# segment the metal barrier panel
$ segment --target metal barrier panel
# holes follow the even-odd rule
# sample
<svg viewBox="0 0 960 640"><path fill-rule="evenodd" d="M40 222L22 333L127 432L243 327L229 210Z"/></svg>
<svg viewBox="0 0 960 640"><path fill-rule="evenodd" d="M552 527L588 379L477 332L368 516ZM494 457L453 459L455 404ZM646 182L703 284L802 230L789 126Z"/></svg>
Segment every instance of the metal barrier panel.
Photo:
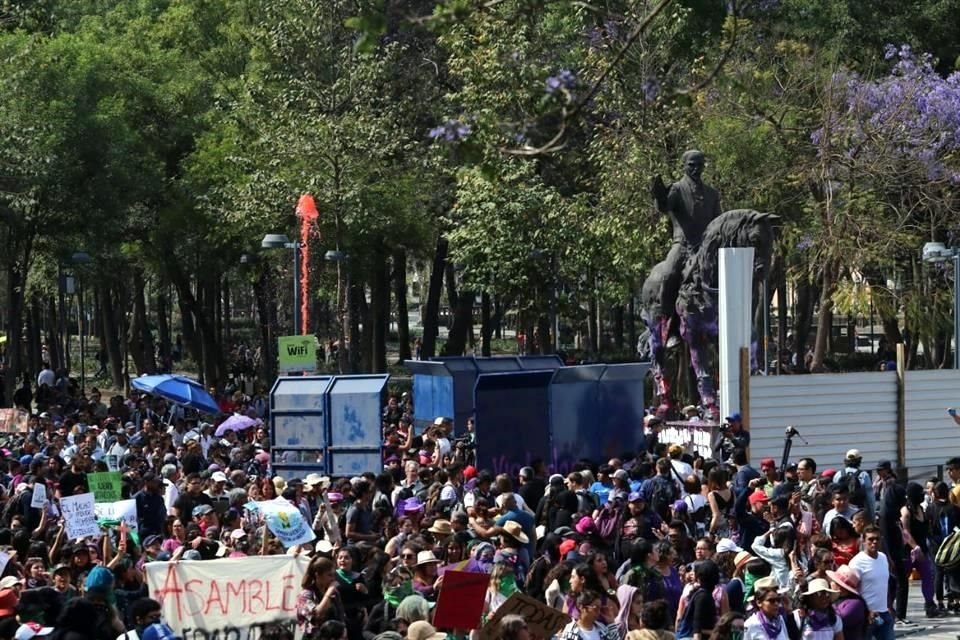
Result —
<svg viewBox="0 0 960 640"><path fill-rule="evenodd" d="M382 409L386 401L387 374L372 375L335 376L327 392L330 430L330 443L327 449L330 474L337 476L352 476L367 471L379 472L382 468Z"/></svg>
<svg viewBox="0 0 960 640"><path fill-rule="evenodd" d="M474 408L473 399L473 391L478 373L476 361L474 357L443 357L435 360L445 366L452 379L452 387L453 409L452 415L445 415L454 419L454 435L465 432L467 419L473 415ZM417 398L414 394L414 402L416 408ZM435 418L445 414L436 414Z"/></svg>
<svg viewBox="0 0 960 640"><path fill-rule="evenodd" d="M484 374L478 377L475 389L477 452L477 466L498 473L507 473L514 477L521 466L529 465L534 458L550 461L549 387L554 371L523 371L519 372Z"/></svg>
<svg viewBox="0 0 960 640"><path fill-rule="evenodd" d="M627 364L608 365L598 383L598 404L599 410L595 422L597 430L593 438L593 446L599 449L596 459L606 459L623 456L627 453L634 453L643 431L644 401L644 381L650 367L648 363L633 363Z"/></svg>
<svg viewBox="0 0 960 640"><path fill-rule="evenodd" d="M417 434L422 434L427 427L433 424L435 418L439 416L448 416L453 417L455 413L454 394L454 379L444 363L435 361L406 361L404 364L413 375L414 423Z"/></svg>
<svg viewBox="0 0 960 640"><path fill-rule="evenodd" d="M814 457L819 469L842 465L845 452L852 448L858 449L863 457L863 469L873 469L880 459L896 461L897 389L896 371L883 372L770 376L751 376L750 381L750 423L751 441L750 454L754 463L765 457L774 458L779 463L783 454L786 425L794 425L809 445L794 437L790 458L795 461L802 457Z"/></svg>
<svg viewBox="0 0 960 640"><path fill-rule="evenodd" d="M608 365L598 364L559 368L555 372L549 388L549 407L551 435L551 455L546 460L549 472L565 475L571 471L574 462L585 457L599 461L602 448L596 434L595 421L600 414L600 398L599 381Z"/></svg>
<svg viewBox="0 0 960 640"><path fill-rule="evenodd" d="M960 400L958 393L960 386L960 370L938 370L909 371L905 372L905 407L906 465L914 476L914 469L925 469L926 473L919 477L923 480L935 474L937 465L944 465L947 459L956 455L952 445L960 434L960 430L946 411L948 407L958 407Z"/></svg>
<svg viewBox="0 0 960 640"><path fill-rule="evenodd" d="M329 376L280 377L276 380L270 394L270 420L271 464L274 472L278 474L292 466L306 465L307 472L314 471L323 472L326 468L322 454L328 445L326 394L333 378Z"/></svg>
<svg viewBox="0 0 960 640"><path fill-rule="evenodd" d="M522 356L517 358L520 367L525 370L539 370L558 369L564 366L562 359L555 353L550 355L544 355Z"/></svg>

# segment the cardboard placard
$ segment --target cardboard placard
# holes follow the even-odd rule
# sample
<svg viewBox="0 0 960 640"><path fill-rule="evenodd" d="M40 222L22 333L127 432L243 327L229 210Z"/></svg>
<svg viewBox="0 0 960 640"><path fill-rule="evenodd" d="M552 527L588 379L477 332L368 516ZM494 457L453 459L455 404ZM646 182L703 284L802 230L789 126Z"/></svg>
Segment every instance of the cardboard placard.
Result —
<svg viewBox="0 0 960 640"><path fill-rule="evenodd" d="M29 414L23 411L13 408L0 409L0 432L5 433L26 433L28 429Z"/></svg>
<svg viewBox="0 0 960 640"><path fill-rule="evenodd" d="M95 502L100 503L110 503L122 500L122 476L120 472L87 473L88 483L90 489L94 496Z"/></svg>
<svg viewBox="0 0 960 640"><path fill-rule="evenodd" d="M438 629L468 630L480 627L486 590L490 583L490 575L483 573L476 573L450 570L444 573L437 605L434 614L433 625Z"/></svg>
<svg viewBox="0 0 960 640"><path fill-rule="evenodd" d="M44 508L47 500L46 487L42 482L36 482L34 486L31 502L31 508Z"/></svg>
<svg viewBox="0 0 960 640"><path fill-rule="evenodd" d="M91 492L77 495L64 497L59 501L65 522L65 526L68 538L72 540L84 537L98 537L101 532L96 520L94 496Z"/></svg>
<svg viewBox="0 0 960 640"><path fill-rule="evenodd" d="M138 528L138 515L136 505L136 500L130 499L110 503L99 503L95 504L95 512L98 520L113 520L124 521L129 529L136 532Z"/></svg>
<svg viewBox="0 0 960 640"><path fill-rule="evenodd" d="M500 620L507 615L514 614L522 616L527 624L530 637L543 639L550 638L571 621L570 617L562 611L553 608L529 596L519 593L515 593L497 609L494 615L480 630L479 640L498 640Z"/></svg>

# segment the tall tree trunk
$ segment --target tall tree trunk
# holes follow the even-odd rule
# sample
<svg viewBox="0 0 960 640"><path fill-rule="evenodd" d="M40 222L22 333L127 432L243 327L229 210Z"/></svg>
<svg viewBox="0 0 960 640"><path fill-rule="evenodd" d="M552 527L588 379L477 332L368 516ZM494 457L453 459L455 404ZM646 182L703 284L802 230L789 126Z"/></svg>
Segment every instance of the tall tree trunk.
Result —
<svg viewBox="0 0 960 640"><path fill-rule="evenodd" d="M104 342L101 347L105 352L109 361L109 369L113 386L118 389L123 390L125 386L123 378L123 355L121 351L120 336L117 323L117 315L109 285L102 282L96 289L100 307Z"/></svg>
<svg viewBox="0 0 960 640"><path fill-rule="evenodd" d="M407 305L407 282L406 253L403 248L395 248L392 255L394 296L396 303L396 309L399 347L398 364L402 364L404 361L412 358L409 324L409 317Z"/></svg>
<svg viewBox="0 0 960 640"><path fill-rule="evenodd" d="M550 323L548 315L538 314L537 319L537 325L535 334L537 337L537 347L538 353L543 355L551 353L552 347L549 337L551 333Z"/></svg>
<svg viewBox="0 0 960 640"><path fill-rule="evenodd" d="M797 290L797 306L794 321L794 345L793 350L796 358L798 370L804 370L804 360L808 344L812 319L814 311L815 300L819 294L819 288L813 283L807 280L803 280L798 283Z"/></svg>
<svg viewBox="0 0 960 640"><path fill-rule="evenodd" d="M198 326L200 330L204 355L203 362L203 377L206 385L220 387L225 381L223 374L221 343L219 339L216 325L218 300L218 277L209 276L202 279L200 285L203 291L202 304L198 305L199 316L195 315L198 319ZM200 318L204 318L201 323Z"/></svg>
<svg viewBox="0 0 960 640"><path fill-rule="evenodd" d="M61 349L62 345L59 332L60 320L55 300L51 297L48 302L46 310L47 320L46 325L47 329L46 342L48 346L48 353L49 363L54 372L66 366Z"/></svg>
<svg viewBox="0 0 960 640"><path fill-rule="evenodd" d="M142 269L133 269L133 318L130 329L129 342L129 347L138 375L156 373L153 339L147 319L146 296L145 292L146 286L144 275Z"/></svg>
<svg viewBox="0 0 960 640"><path fill-rule="evenodd" d="M25 303L26 279L29 261L29 249L26 258L22 263L15 258L10 260L7 267L7 301L8 321L6 351L7 355L6 370L4 378L4 397L8 406L13 406L13 397L16 391L18 378L22 375L23 363L22 339L23 317Z"/></svg>
<svg viewBox="0 0 960 640"><path fill-rule="evenodd" d="M597 318L598 306L595 292L591 291L588 294L587 341L585 346L587 354L591 356L596 355L599 347L599 340Z"/></svg>
<svg viewBox="0 0 960 640"><path fill-rule="evenodd" d="M372 331L372 371L376 373L383 373L387 372L386 349L387 336L390 320L390 279L389 266L385 251L378 251L374 264L373 279L371 285Z"/></svg>
<svg viewBox="0 0 960 640"><path fill-rule="evenodd" d="M817 332L811 366L811 372L821 372L825 370L825 361L828 354L828 349L830 342L833 314L833 301L832 296L836 287L837 269L832 261L827 261L823 267L817 328Z"/></svg>
<svg viewBox="0 0 960 640"><path fill-rule="evenodd" d="M503 339L503 312L504 306L499 295L495 295L493 299L493 316L492 321L494 334L494 338L499 340Z"/></svg>
<svg viewBox="0 0 960 640"><path fill-rule="evenodd" d="M444 355L453 356L462 355L466 352L468 333L472 332L472 310L475 293L471 291L460 291L456 298L457 302L455 307L451 309L452 317L452 325L449 331L447 342L443 351Z"/></svg>
<svg viewBox="0 0 960 640"><path fill-rule="evenodd" d="M636 298L632 292L627 307L626 319L627 343L628 350L635 359L636 356L636 348L638 339L636 317Z"/></svg>
<svg viewBox="0 0 960 640"><path fill-rule="evenodd" d="M440 302L443 288L443 280L446 267L448 246L447 240L441 235L437 241L430 278L426 304L422 316L421 321L423 328L422 359L427 360L436 355L436 342L438 334Z"/></svg>
<svg viewBox="0 0 960 640"><path fill-rule="evenodd" d="M39 297L35 295L25 311L27 321L26 325L27 355L27 361L25 364L25 370L32 373L39 371L42 363L42 320L41 303ZM36 376L30 375L31 378Z"/></svg>
<svg viewBox="0 0 960 640"><path fill-rule="evenodd" d="M269 285L269 276L267 270L262 270L254 285L254 294L258 320L260 344L260 360L261 370L260 375L265 384L269 385L276 377L277 366L276 341L273 324L271 320L271 309L275 310L276 305L272 299L273 290Z"/></svg>
<svg viewBox="0 0 960 640"><path fill-rule="evenodd" d="M617 305L613 310L613 320L614 344L618 350L622 350L624 346L625 311L623 305Z"/></svg>
<svg viewBox="0 0 960 640"><path fill-rule="evenodd" d="M167 293L167 286L162 283L157 287L156 304L155 302L156 310L158 331L159 347L159 352L163 361L168 362L171 356L172 344L171 329L168 316L168 311L170 303Z"/></svg>
<svg viewBox="0 0 960 640"><path fill-rule="evenodd" d="M349 289L350 295L350 304L347 305L349 334L347 339L348 373L360 372L361 357L363 349L361 342L360 320L365 317L362 310L366 306L365 293L365 287L362 281L358 282L351 272Z"/></svg>
<svg viewBox="0 0 960 640"><path fill-rule="evenodd" d="M356 303L357 315L361 323L359 334L359 352L360 370L365 373L372 372L373 332L374 319L373 314L373 304L368 304L366 300L366 284L361 284L355 288L356 294L354 299ZM375 297L372 293L371 298Z"/></svg>
<svg viewBox="0 0 960 640"><path fill-rule="evenodd" d="M492 356L491 343L491 339L493 331L493 320L491 316L491 299L489 293L483 292L481 295L481 354L484 358Z"/></svg>
<svg viewBox="0 0 960 640"><path fill-rule="evenodd" d="M221 367L222 356L219 345L214 338L213 321L191 289L189 279L178 266L169 269L169 276L177 291L181 312L185 316L192 316L197 328L193 332L193 323L189 323L194 335L194 344L199 356L198 363L206 384L211 385L217 384L218 371ZM202 281L198 286L198 292L206 299L209 295L209 291L203 291ZM184 325L184 338L187 339L187 324L185 320Z"/></svg>

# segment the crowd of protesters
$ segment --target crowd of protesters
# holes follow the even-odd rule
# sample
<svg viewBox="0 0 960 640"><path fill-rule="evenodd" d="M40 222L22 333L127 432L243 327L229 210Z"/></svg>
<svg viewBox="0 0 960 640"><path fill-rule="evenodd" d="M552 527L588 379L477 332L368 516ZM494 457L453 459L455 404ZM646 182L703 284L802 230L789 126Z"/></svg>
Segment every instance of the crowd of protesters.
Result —
<svg viewBox="0 0 960 640"><path fill-rule="evenodd" d="M287 480L272 474L265 401L239 392L218 394L223 413L211 423L162 399L133 393L104 403L95 389L85 398L75 390L34 402L26 433L10 435L2 452L3 502L0 543L7 560L0 579L0 640L48 635L77 640L112 640L133 630L143 640L165 640L175 635L146 586L144 564L156 561L190 561L286 553L307 554L310 560L296 604L297 625L306 637L328 640L434 640L477 635L477 630L436 629L430 622L448 569L490 574L482 609L485 622L518 591L569 615L570 622L555 635L563 640L761 639L765 640L894 638L894 627L914 624L905 618L910 574L916 569L928 617L960 613L960 576L933 565L934 554L958 522L960 458L947 461L948 481L931 480L926 486L901 482L889 461L865 470L858 450L839 452L834 466L803 458L781 470L768 458L753 467L748 459L749 431L732 415L711 458L702 458L660 441L661 419L647 415L640 449L603 461L581 460L568 475L550 474L541 460L510 476L475 467L476 434L469 423L455 437L452 421L440 416L427 429L415 429L411 395L392 396L383 410L384 465L355 477L331 478L315 473ZM105 527L99 540L67 540L57 498L88 492L88 472L121 470L124 496L137 501L137 536L120 527ZM279 497L297 507L316 532L316 541L286 551L246 504ZM215 437L216 425L234 412L265 420L260 426ZM496 631L503 640L527 640L530 634L523 617L505 616ZM50 498L43 507L30 506L39 484Z"/></svg>

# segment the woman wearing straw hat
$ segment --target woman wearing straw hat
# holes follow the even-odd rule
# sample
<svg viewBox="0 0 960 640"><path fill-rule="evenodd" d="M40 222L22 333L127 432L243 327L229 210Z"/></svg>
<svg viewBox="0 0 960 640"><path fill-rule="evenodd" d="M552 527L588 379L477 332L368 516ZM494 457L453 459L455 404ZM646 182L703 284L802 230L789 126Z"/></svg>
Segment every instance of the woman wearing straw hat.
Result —
<svg viewBox="0 0 960 640"><path fill-rule="evenodd" d="M432 601L435 600L440 581L437 577L437 568L440 561L431 550L424 550L417 553L417 560L414 570L413 586L414 590L428 600Z"/></svg>
<svg viewBox="0 0 960 640"><path fill-rule="evenodd" d="M787 624L782 612L783 598L779 592L779 583L772 575L758 580L754 583L756 611L747 620L744 626L743 640L788 640Z"/></svg>
<svg viewBox="0 0 960 640"><path fill-rule="evenodd" d="M832 571L828 570L827 572L833 588L838 591L838 598L833 607L843 624L844 640L864 640L867 623L867 612L866 605L859 593L860 577L855 569L847 565L843 565Z"/></svg>
<svg viewBox="0 0 960 640"><path fill-rule="evenodd" d="M844 640L843 622L831 605L834 597L840 592L831 588L827 580L820 578L816 578L809 581L808 588L801 596L801 608L793 612L794 619L803 639L808 640Z"/></svg>

